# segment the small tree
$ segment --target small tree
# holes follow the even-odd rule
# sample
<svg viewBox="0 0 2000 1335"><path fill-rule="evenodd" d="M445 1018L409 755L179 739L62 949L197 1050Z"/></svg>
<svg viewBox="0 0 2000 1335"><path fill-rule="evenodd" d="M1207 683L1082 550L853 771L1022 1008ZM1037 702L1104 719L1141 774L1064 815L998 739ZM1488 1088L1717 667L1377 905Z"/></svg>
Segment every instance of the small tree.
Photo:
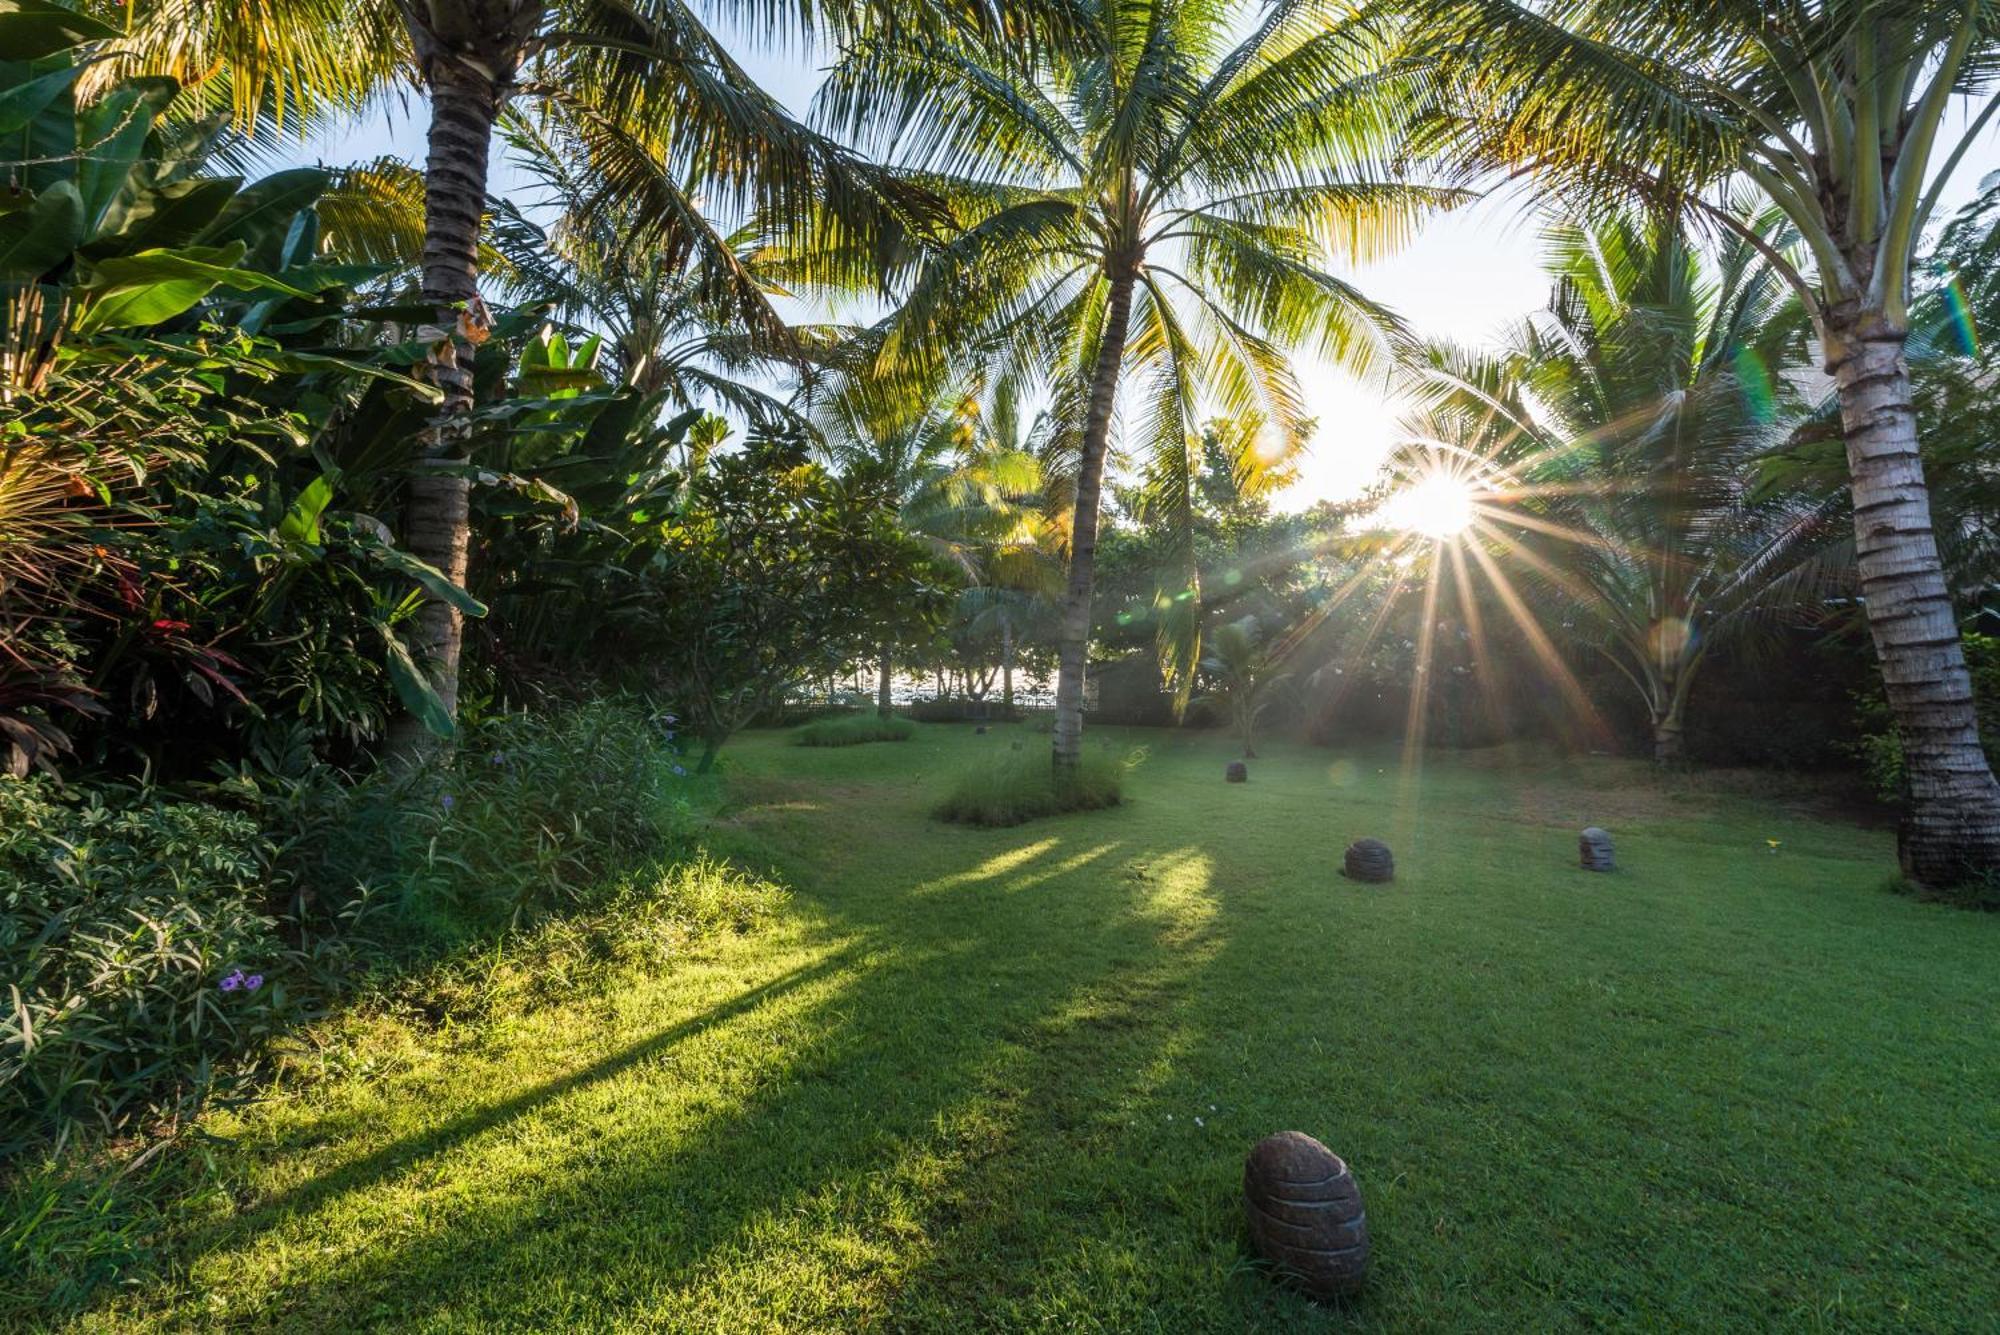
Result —
<svg viewBox="0 0 2000 1335"><path fill-rule="evenodd" d="M688 728L705 743L698 768L708 771L729 736L800 682L820 679L859 656L893 607L932 602L942 597L923 548L896 521L892 495L879 478L865 473L844 479L810 460L792 441L755 440L742 452L716 455L689 484L680 507L657 526L658 548L642 572L653 592L636 616L656 666L689 714Z"/></svg>
<svg viewBox="0 0 2000 1335"><path fill-rule="evenodd" d="M1255 758L1254 731L1258 720L1273 702L1278 689L1290 679L1291 673L1280 668L1276 660L1259 641L1256 619L1246 618L1215 629L1208 635L1202 666L1213 682L1213 688L1203 701L1225 709L1242 744L1244 758Z"/></svg>

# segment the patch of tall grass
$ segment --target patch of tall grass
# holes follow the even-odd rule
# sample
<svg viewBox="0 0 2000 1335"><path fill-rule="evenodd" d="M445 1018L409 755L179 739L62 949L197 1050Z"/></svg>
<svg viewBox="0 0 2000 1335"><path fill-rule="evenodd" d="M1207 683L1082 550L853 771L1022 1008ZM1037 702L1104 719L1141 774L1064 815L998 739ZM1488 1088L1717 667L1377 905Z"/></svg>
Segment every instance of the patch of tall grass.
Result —
<svg viewBox="0 0 2000 1335"><path fill-rule="evenodd" d="M817 720L798 729L791 738L796 745L820 747L845 746L884 741L905 741L915 734L916 725L907 718L864 713Z"/></svg>
<svg viewBox="0 0 2000 1335"><path fill-rule="evenodd" d="M1121 803L1125 779L1141 753L1122 756L1107 750L1086 750L1074 772L1059 783L1047 752L1034 748L1010 752L963 772L935 811L940 820L991 827L1010 826L1061 813L1110 807Z"/></svg>

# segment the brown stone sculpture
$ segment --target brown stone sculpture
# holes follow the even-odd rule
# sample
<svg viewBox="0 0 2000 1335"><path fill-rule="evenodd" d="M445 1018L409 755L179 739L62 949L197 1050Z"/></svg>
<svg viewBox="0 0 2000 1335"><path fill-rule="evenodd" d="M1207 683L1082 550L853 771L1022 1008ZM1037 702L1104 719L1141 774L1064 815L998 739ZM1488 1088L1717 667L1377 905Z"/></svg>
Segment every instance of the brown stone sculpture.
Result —
<svg viewBox="0 0 2000 1335"><path fill-rule="evenodd" d="M1360 1188L1345 1162L1319 1141L1299 1131L1282 1131L1259 1141L1247 1158L1244 1176L1246 1218L1252 1239L1260 1254L1294 1277L1311 1295L1334 1297L1356 1293L1365 1281L1370 1261L1370 1243Z"/></svg>
<svg viewBox="0 0 2000 1335"><path fill-rule="evenodd" d="M1373 838L1360 838L1351 843L1345 851L1344 874L1351 879L1374 883L1385 883L1391 881L1394 875L1393 855L1387 845Z"/></svg>
<svg viewBox="0 0 2000 1335"><path fill-rule="evenodd" d="M1241 761L1228 762L1225 773L1226 782L1237 783L1246 782L1248 777L1246 764Z"/></svg>
<svg viewBox="0 0 2000 1335"><path fill-rule="evenodd" d="M1579 854L1581 867L1586 870L1604 872L1615 871L1613 842L1609 833L1602 828L1592 826L1581 831L1579 838Z"/></svg>

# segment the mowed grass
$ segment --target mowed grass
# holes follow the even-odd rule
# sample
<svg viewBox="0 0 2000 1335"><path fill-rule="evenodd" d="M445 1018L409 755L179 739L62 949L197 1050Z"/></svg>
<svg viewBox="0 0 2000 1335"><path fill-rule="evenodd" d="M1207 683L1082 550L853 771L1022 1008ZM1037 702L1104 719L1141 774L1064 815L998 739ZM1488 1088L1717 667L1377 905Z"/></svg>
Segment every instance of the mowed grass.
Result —
<svg viewBox="0 0 2000 1335"><path fill-rule="evenodd" d="M226 1188L181 1219L161 1278L86 1317L87 1326L314 1330L1529 1330L1598 1327L1992 1329L2000 1281L2000 920L1886 894L1892 837L1603 761L1547 767L1433 755L1418 774L1386 755L1268 746L1246 786L1223 783L1227 740L1121 733L1112 743L1150 747L1120 807L997 830L941 825L929 813L956 771L1040 733L935 726L903 746L808 750L772 733L732 745L731 795L710 842L792 886L787 926L526 1014L431 1028L380 1018L348 1026L313 1086L214 1122ZM1334 1309L1289 1292L1250 1257L1240 1214L1240 1165L1254 1140L1281 1127L1310 1131L1350 1159L1366 1195L1377 1263L1365 1295ZM1345 842L1365 833L1396 847L1397 883L1362 887L1334 874ZM1574 870L1576 829L1588 822L1614 830L1622 871L1605 877Z"/></svg>

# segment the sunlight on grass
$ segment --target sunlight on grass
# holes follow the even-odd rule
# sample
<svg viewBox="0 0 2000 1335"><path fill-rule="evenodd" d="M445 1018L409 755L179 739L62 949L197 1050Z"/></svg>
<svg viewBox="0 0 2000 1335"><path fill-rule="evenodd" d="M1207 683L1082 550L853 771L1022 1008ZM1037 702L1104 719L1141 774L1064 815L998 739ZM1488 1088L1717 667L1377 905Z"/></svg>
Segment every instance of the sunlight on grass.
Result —
<svg viewBox="0 0 2000 1335"><path fill-rule="evenodd" d="M1750 797L1668 792L1627 765L1429 758L1418 782L1427 817L1398 855L1398 882L1362 891L1334 874L1348 833L1392 828L1402 779L1394 752L1354 754L1336 791L1325 751L1270 746L1250 790L1218 782L1225 742L1157 745L1143 798L1037 838L937 826L928 810L939 780L988 753L970 734L910 746L808 751L771 735L745 741L730 782L750 794L812 774L824 800L751 825L715 825L718 856L771 870L793 893L788 923L663 972L624 972L609 990L456 1026L360 1015L328 1028L325 1073L293 1094L219 1117L214 1150L230 1188L180 1219L159 1278L91 1316L84 1328L513 1329L964 1329L969 1310L994 1329L1324 1330L1330 1317L1246 1259L1238 1194L1247 1146L1281 1126L1318 1133L1355 1165L1382 1250L1375 1284L1351 1316L1379 1330L1671 1325L1696 1309L1728 1328L1788 1327L1827 1313L1843 1324L1948 1327L1990 1293L1993 1188L1981 1123L2000 1035L1938 1018L1992 1012L2000 919L1972 918L1879 892L1890 838ZM1574 869L1577 813L1611 809L1621 872L1594 878Z"/></svg>
<svg viewBox="0 0 2000 1335"><path fill-rule="evenodd" d="M1004 875L1043 855L1058 846L1059 840L1051 837L995 855L973 868L928 882L918 887L916 894L934 893L961 886L994 879Z"/></svg>

